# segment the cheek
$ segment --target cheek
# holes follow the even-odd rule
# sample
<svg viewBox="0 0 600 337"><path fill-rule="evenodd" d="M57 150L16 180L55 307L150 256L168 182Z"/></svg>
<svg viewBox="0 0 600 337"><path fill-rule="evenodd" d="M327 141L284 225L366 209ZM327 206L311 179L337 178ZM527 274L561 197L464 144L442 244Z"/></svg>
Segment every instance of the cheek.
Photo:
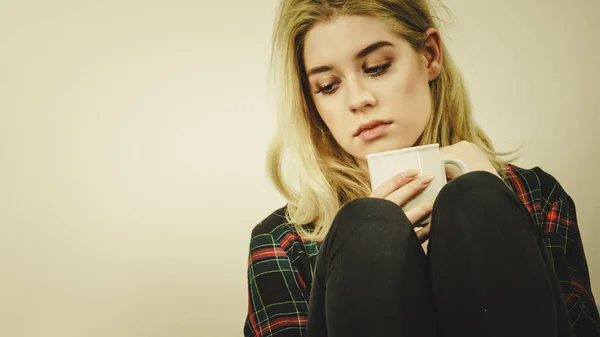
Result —
<svg viewBox="0 0 600 337"><path fill-rule="evenodd" d="M317 110L321 119L331 134L336 143L340 146L347 151L349 150L348 137L349 132L348 127L348 122L343 114L340 109L339 105L331 104L321 104L317 106Z"/></svg>
<svg viewBox="0 0 600 337"><path fill-rule="evenodd" d="M337 113L335 108L331 102L324 103L319 103L321 104L316 103L316 107L320 117L330 131L335 135L336 131L340 128L341 122L341 117L339 113Z"/></svg>
<svg viewBox="0 0 600 337"><path fill-rule="evenodd" d="M400 89L403 94L409 97L418 97L422 95L423 91L423 86L428 87L426 77L424 77L423 72L419 70L418 66L416 64L412 64L409 69L405 70L401 75L402 78L398 82L401 87Z"/></svg>
<svg viewBox="0 0 600 337"><path fill-rule="evenodd" d="M430 91L427 79L416 69L412 69L412 71L405 72L397 81L397 85L394 91L395 95L390 97L399 105L398 109L402 111L404 116L409 116L413 118L421 116L425 119L429 117L430 111Z"/></svg>

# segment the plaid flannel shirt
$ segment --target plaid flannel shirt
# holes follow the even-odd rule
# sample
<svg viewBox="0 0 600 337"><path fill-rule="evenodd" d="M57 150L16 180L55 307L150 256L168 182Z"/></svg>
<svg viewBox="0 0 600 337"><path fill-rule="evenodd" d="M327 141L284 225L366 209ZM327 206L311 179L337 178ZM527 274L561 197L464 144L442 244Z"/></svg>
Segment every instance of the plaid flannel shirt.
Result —
<svg viewBox="0 0 600 337"><path fill-rule="evenodd" d="M253 229L250 244L248 275L248 312L244 327L244 336L249 337L259 337L274 336L281 337L304 336L308 313L308 304L313 274L319 247L318 243L304 241L285 221L285 207L274 212ZM564 297L575 334L582 337L593 336L600 336L600 319L592 292L587 264L577 222L574 202L553 177L539 168L524 169L511 165L505 165L506 181L523 202L535 220L542 234L542 239L552 260Z"/></svg>

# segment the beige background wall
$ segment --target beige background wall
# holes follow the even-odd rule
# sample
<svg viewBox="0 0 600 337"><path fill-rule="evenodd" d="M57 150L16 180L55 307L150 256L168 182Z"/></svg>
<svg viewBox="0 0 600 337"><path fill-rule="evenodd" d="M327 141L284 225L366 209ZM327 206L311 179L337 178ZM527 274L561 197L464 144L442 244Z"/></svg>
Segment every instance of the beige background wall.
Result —
<svg viewBox="0 0 600 337"><path fill-rule="evenodd" d="M125 336L240 336L246 307L245 270L249 232L255 224L284 202L267 181L263 168L263 155L274 124L273 101L267 85L270 31L277 1L127 0L113 1L35 0L1 0L0 5L0 302L0 336L120 337ZM598 92L600 41L595 23L600 7L598 0L559 1L537 0L480 1L447 0L458 21L449 31L451 48L471 88L477 118L502 150L523 144L519 165L539 165L556 176L575 199L596 293L600 297L600 231L597 222L600 111Z"/></svg>

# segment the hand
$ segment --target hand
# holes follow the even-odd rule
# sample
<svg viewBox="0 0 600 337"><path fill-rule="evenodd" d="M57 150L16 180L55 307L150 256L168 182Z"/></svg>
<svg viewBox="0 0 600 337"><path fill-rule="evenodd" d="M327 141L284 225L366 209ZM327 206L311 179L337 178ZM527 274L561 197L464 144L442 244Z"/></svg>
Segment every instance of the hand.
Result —
<svg viewBox="0 0 600 337"><path fill-rule="evenodd" d="M400 206L404 205L408 201L428 187L433 179L433 176L418 176L419 170L410 170L395 176L382 184L374 190L370 197L385 199L391 201ZM411 209L406 211L405 214L413 226L420 220L431 213L433 208L433 201L427 201ZM417 236L422 243L428 239L430 228L430 224L428 224L416 232Z"/></svg>
<svg viewBox="0 0 600 337"><path fill-rule="evenodd" d="M475 144L465 141L461 141L452 145L440 148L440 153L442 158L450 158L462 161L470 171L486 171L492 173L500 178L500 176L488 158ZM453 179L462 174L462 172L458 167L448 164L446 166L446 174L449 180Z"/></svg>

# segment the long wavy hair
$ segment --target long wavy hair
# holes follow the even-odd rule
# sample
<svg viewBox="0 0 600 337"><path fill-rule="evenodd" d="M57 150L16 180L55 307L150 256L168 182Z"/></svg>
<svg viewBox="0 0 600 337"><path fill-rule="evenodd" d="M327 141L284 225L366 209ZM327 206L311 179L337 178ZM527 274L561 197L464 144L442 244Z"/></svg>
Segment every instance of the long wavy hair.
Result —
<svg viewBox="0 0 600 337"><path fill-rule="evenodd" d="M433 4L425 0L281 0L273 32L271 67L277 102L277 129L267 152L267 171L275 186L287 201L286 219L306 241L323 241L337 212L343 204L353 199L370 195L371 189L368 174L361 170L353 157L338 145L326 128L315 107L311 97L303 59L304 40L307 33L315 24L328 21L339 15L369 16L383 20L394 33L403 38L419 53L423 50L425 42L424 34L428 28L438 28ZM429 122L415 145L438 143L443 147L464 140L475 143L488 157L498 172L502 173L502 165L510 161L501 159L508 153L499 153L495 151L488 137L473 121L469 96L460 72L447 49L443 46L444 61L440 75L429 84L432 100L432 112Z"/></svg>

